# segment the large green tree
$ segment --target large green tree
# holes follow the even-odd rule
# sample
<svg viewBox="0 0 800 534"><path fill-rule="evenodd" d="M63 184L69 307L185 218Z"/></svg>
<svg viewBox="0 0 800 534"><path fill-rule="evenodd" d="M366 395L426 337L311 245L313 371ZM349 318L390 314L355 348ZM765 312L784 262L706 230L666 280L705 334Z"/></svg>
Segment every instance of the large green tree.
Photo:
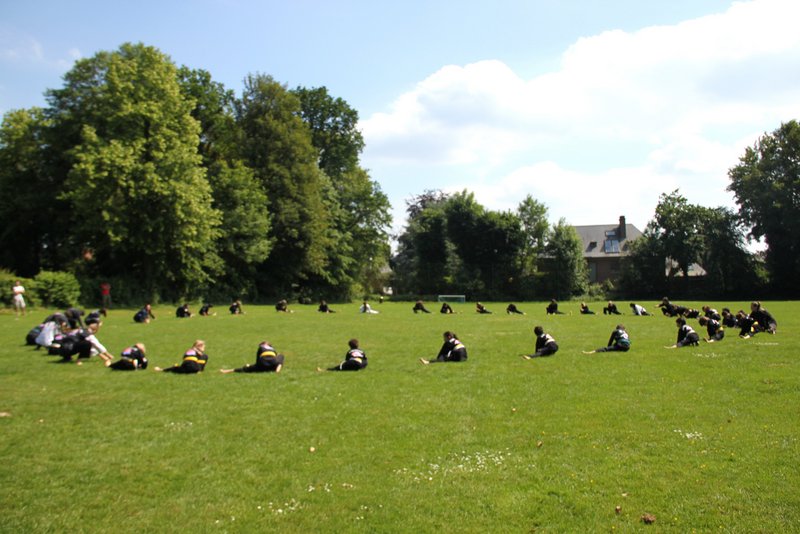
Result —
<svg viewBox="0 0 800 534"><path fill-rule="evenodd" d="M750 236L765 239L767 246L766 260L771 282L776 291L788 296L800 296L800 125L795 119L783 124L771 134L767 134L758 139L754 146L747 148L738 165L729 170L730 183L728 190L733 192L739 207L739 215L744 223L750 226Z"/></svg>
<svg viewBox="0 0 800 534"><path fill-rule="evenodd" d="M10 269L22 277L33 277L43 266L48 267L47 258L50 245L59 241L63 229L56 224L59 214L65 211L57 199L58 189L46 164L45 139L48 123L42 109L34 108L29 110L16 110L6 114L0 127L0 266Z"/></svg>
<svg viewBox="0 0 800 534"><path fill-rule="evenodd" d="M548 258L550 266L547 277L548 287L556 298L561 299L584 293L588 285L588 268L583 255L583 247L582 242L574 227L570 225L563 218L551 229L545 248L545 253Z"/></svg>
<svg viewBox="0 0 800 534"><path fill-rule="evenodd" d="M329 207L330 231L339 244L335 249L330 249L329 270L335 273L334 280L344 291L350 283L354 290L376 291L384 284L380 271L388 264L389 248L388 229L391 223L390 206L388 199L379 186L359 164L359 157L364 145L363 137L358 129L358 113L342 99L332 97L324 87L310 89L299 87L291 92L300 100L300 115L310 130L312 144L316 150L318 166L331 181L326 196Z"/></svg>
<svg viewBox="0 0 800 534"><path fill-rule="evenodd" d="M317 153L312 144L310 130L300 116L300 100L271 76L256 74L245 77L243 94L236 107L237 122L243 134L240 145L244 159L267 194L271 223L270 237L274 243L270 258L259 267L259 278L262 292L269 294L288 294L301 288L310 279L319 279L328 283L334 283L330 269L330 250L336 246L336 235L331 233L330 210L337 208L327 202L325 192L327 179L317 166Z"/></svg>
<svg viewBox="0 0 800 534"><path fill-rule="evenodd" d="M220 232L223 237L217 241L217 252L226 267L214 292L218 295L227 292L232 295L253 294L258 267L268 259L272 248L267 194L263 185L244 161L238 144L241 137L241 132L236 122L234 113L236 100L232 91L226 90L222 84L214 81L207 71L182 67L179 71L179 81L183 92L194 104L191 114L201 125L199 149L212 191L213 207L221 212Z"/></svg>
<svg viewBox="0 0 800 534"><path fill-rule="evenodd" d="M48 92L54 133L73 145L62 153L69 170L64 185L63 198L70 204L72 238L69 255L92 253L98 270L105 274L135 277L149 293L171 294L175 297L195 293L208 284L220 267L214 244L218 235L219 213L211 205L211 191L197 151L200 129L198 122L190 115L194 104L181 93L175 65L157 49L139 44L124 44L118 51L101 53L80 61L66 74L64 88Z"/></svg>

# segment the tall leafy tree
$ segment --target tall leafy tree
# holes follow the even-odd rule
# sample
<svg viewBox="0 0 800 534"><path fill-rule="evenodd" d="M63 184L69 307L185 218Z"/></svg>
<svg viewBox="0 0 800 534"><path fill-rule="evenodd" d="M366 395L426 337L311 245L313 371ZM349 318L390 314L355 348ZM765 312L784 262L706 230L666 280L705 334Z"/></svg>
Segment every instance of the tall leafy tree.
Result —
<svg viewBox="0 0 800 534"><path fill-rule="evenodd" d="M525 242L519 258L520 267L524 275L535 272L537 259L544 251L550 226L547 219L548 209L544 204L535 199L531 195L527 195L525 199L518 205L516 212L519 218Z"/></svg>
<svg viewBox="0 0 800 534"><path fill-rule="evenodd" d="M212 191L213 207L221 212L220 232L223 237L217 240L217 252L226 267L220 280L226 288L218 288L218 293L228 289L232 294L253 293L252 283L256 276L258 266L268 259L271 250L269 202L265 188L242 158L238 143L242 135L234 115L236 101L233 92L225 89L221 83L215 82L207 71L182 67L178 71L179 81L183 94L193 102L192 115L201 125L199 149Z"/></svg>
<svg viewBox="0 0 800 534"><path fill-rule="evenodd" d="M29 110L16 110L6 114L0 127L0 265L10 269L21 276L32 277L43 267L47 267L47 252L50 244L58 242L61 230L56 223L59 214L64 211L57 198L59 189L52 181L45 159L46 133L48 122L40 108L33 108Z"/></svg>
<svg viewBox="0 0 800 534"><path fill-rule="evenodd" d="M246 76L242 97L236 104L236 118L242 133L241 148L244 159L267 194L269 202L268 208L272 217L270 236L274 243L270 259L259 267L262 291L284 294L298 288L312 277L332 282L329 267L330 248L335 247L336 242L330 231L329 208L324 196L325 176L317 166L317 154L311 142L310 130L300 116L300 100L270 76L258 74Z"/></svg>
<svg viewBox="0 0 800 534"><path fill-rule="evenodd" d="M582 242L574 227L570 225L562 218L551 230L545 249L551 266L548 273L548 284L555 297L561 299L584 293L588 285L588 267L583 257Z"/></svg>
<svg viewBox="0 0 800 534"><path fill-rule="evenodd" d="M676 190L668 194L660 195L653 220L649 224L651 231L659 241L663 253L676 262L684 277L688 277L690 265L699 261L703 243L701 228L701 210L696 206L691 204Z"/></svg>
<svg viewBox="0 0 800 534"><path fill-rule="evenodd" d="M363 137L358 129L358 113L342 99L332 97L324 87L310 89L299 87L291 92L299 99L301 108L300 115L309 128L313 145L317 152L318 167L330 178L330 189L326 195L329 204L331 228L339 244L331 253L329 270L341 272L333 278L341 284L348 282L355 285L354 289L367 291L379 289L383 285L380 274L382 268L387 264L389 255L388 230L391 221L389 200L379 186L359 164L359 157L364 145Z"/></svg>
<svg viewBox="0 0 800 534"><path fill-rule="evenodd" d="M133 275L151 293L172 293L175 297L194 293L211 281L220 266L214 249L220 213L211 207L211 191L197 151L200 129L198 122L190 115L194 104L181 93L175 65L157 49L139 44L124 44L118 51L101 53L80 61L66 74L64 88L49 92L54 131L63 133L62 140L75 142L65 154L69 167L63 197L71 206L71 226L77 247L70 253L76 255L88 250L92 252L99 268L105 275Z"/></svg>
<svg viewBox="0 0 800 534"><path fill-rule="evenodd" d="M739 209L739 215L744 223L750 226L750 236L765 239L767 246L766 260L771 282L775 289L786 295L800 296L800 125L795 119L783 124L771 134L763 135L752 147L748 147L737 165L729 170L730 184L727 189L734 193Z"/></svg>
<svg viewBox="0 0 800 534"><path fill-rule="evenodd" d="M400 293L415 294L435 293L445 288L452 287L453 280L447 274L448 260L453 257L452 246L447 240L444 206L448 196L439 190L429 190L406 201L408 218L406 228L398 237L398 252L392 259L392 267L394 274L394 286Z"/></svg>

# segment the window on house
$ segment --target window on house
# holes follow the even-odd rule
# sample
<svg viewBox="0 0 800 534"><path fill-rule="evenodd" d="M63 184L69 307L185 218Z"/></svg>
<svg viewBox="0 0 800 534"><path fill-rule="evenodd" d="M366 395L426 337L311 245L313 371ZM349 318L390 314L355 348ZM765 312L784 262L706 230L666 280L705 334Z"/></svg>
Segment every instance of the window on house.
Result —
<svg viewBox="0 0 800 534"><path fill-rule="evenodd" d="M616 239L608 239L604 241L604 253L620 253L619 241Z"/></svg>

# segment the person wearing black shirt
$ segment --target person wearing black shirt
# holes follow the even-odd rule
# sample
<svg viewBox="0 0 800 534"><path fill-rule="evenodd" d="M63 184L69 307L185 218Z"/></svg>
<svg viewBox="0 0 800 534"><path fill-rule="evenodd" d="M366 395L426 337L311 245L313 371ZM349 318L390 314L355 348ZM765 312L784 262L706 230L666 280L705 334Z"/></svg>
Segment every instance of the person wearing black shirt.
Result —
<svg viewBox="0 0 800 534"><path fill-rule="evenodd" d="M543 327L537 325L534 329L534 333L536 337L535 352L530 355L523 355L523 358L527 359L531 359L535 357L541 357L553 355L558 351L558 346L555 340L551 335L544 332Z"/></svg>
<svg viewBox="0 0 800 534"><path fill-rule="evenodd" d="M420 362L426 365L431 363L446 362L461 362L467 360L467 350L463 343L460 342L454 332L447 331L443 333L444 342L436 358L431 360L420 358Z"/></svg>
<svg viewBox="0 0 800 534"><path fill-rule="evenodd" d="M278 354L268 341L262 341L257 348L256 357L256 361L254 365L246 365L240 368L232 369L221 369L220 372L224 373L241 372L246 373L269 372L273 372L277 373L281 371L284 361L284 355Z"/></svg>
<svg viewBox="0 0 800 534"><path fill-rule="evenodd" d="M354 338L348 341L349 350L346 353L344 361L337 365L328 369L328 371L357 371L365 368L368 362L365 352L359 348L359 340ZM318 372L323 369L318 368Z"/></svg>

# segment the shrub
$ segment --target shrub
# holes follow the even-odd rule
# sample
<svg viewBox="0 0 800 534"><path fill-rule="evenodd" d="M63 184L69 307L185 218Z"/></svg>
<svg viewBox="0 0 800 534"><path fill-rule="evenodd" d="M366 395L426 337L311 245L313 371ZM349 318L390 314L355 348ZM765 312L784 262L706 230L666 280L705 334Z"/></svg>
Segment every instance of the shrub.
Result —
<svg viewBox="0 0 800 534"><path fill-rule="evenodd" d="M77 304L80 296L80 286L74 274L62 272L42 271L34 279L34 290L39 300L44 306L67 307Z"/></svg>

